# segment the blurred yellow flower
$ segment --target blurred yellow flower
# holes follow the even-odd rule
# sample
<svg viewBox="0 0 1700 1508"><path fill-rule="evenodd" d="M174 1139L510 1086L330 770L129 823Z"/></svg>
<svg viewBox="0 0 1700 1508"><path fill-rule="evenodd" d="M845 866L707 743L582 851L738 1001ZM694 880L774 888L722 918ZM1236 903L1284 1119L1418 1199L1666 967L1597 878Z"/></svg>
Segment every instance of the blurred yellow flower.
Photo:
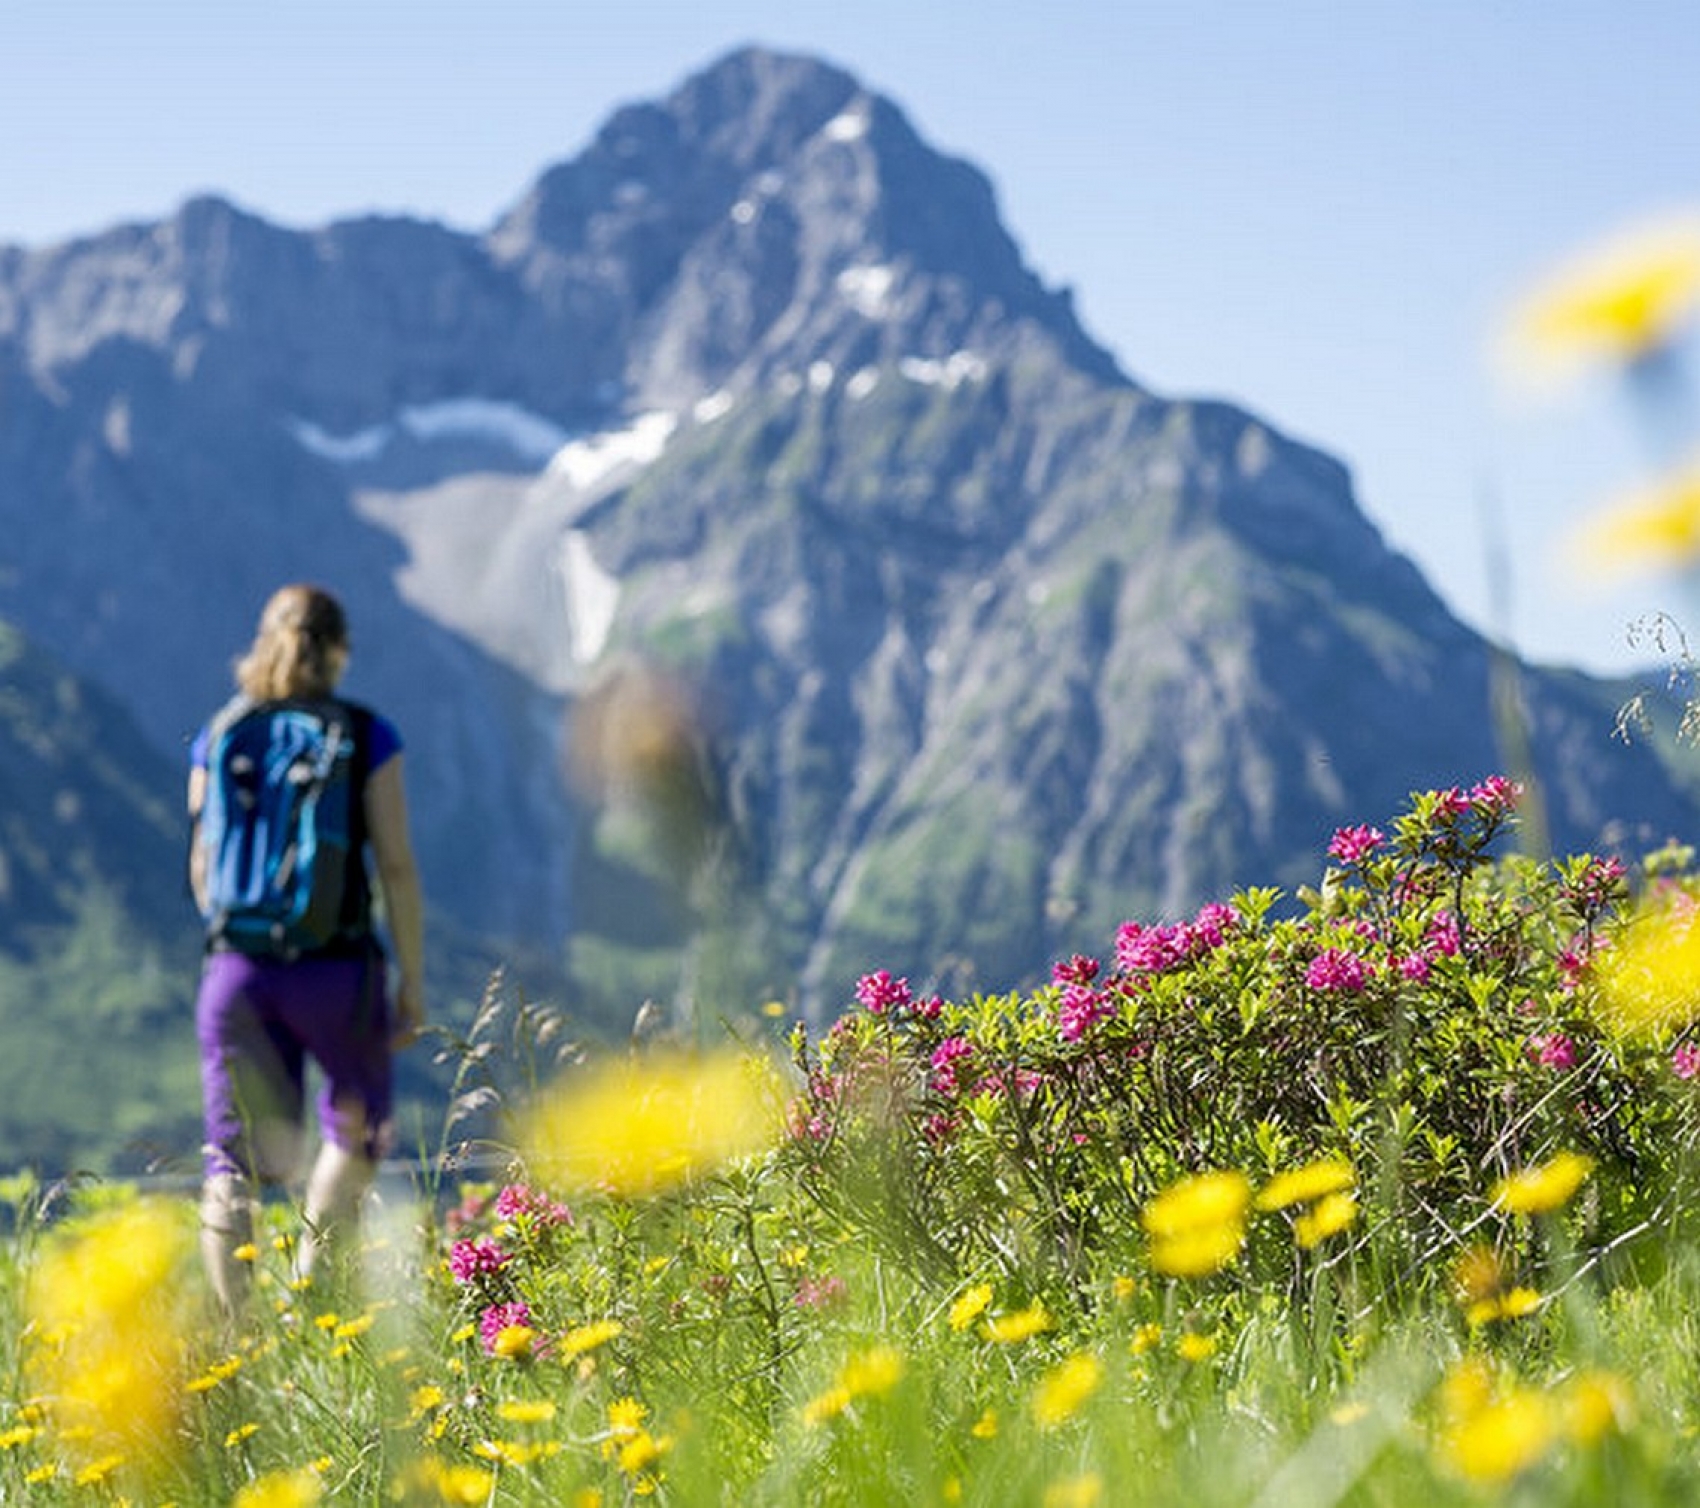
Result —
<svg viewBox="0 0 1700 1508"><path fill-rule="evenodd" d="M853 1397L882 1395L892 1390L904 1375L905 1365L902 1354L892 1346L875 1346L848 1359L840 1373L838 1381Z"/></svg>
<svg viewBox="0 0 1700 1508"><path fill-rule="evenodd" d="M1131 1353L1137 1356L1152 1350L1161 1344L1164 1332L1161 1323L1149 1322L1139 1326L1134 1332L1130 1340L1129 1347Z"/></svg>
<svg viewBox="0 0 1700 1508"><path fill-rule="evenodd" d="M1466 1322L1474 1327L1500 1320L1520 1318L1538 1310L1542 1301L1537 1291L1524 1287L1517 1287L1504 1294L1484 1296L1469 1304L1465 1312Z"/></svg>
<svg viewBox="0 0 1700 1508"><path fill-rule="evenodd" d="M970 1433L973 1438L981 1440L990 1440L997 1437L999 1427L998 1416L994 1408L988 1406L982 1412L980 1416L970 1428Z"/></svg>
<svg viewBox="0 0 1700 1508"><path fill-rule="evenodd" d="M993 1296L992 1286L988 1283L981 1283L968 1288L952 1304L948 1317L950 1328L959 1333L964 1330L989 1307Z"/></svg>
<svg viewBox="0 0 1700 1508"><path fill-rule="evenodd" d="M310 1469L271 1472L243 1486L233 1501L232 1508L312 1508L324 1498L324 1485Z"/></svg>
<svg viewBox="0 0 1700 1508"><path fill-rule="evenodd" d="M622 1335L624 1327L618 1320L604 1320L571 1329L561 1338L560 1348L563 1358L569 1358L591 1351Z"/></svg>
<svg viewBox="0 0 1700 1508"><path fill-rule="evenodd" d="M1294 1218L1294 1237L1300 1248L1311 1249L1329 1237L1344 1231L1354 1223L1358 1214L1358 1203L1350 1194L1342 1192L1324 1194L1311 1209Z"/></svg>
<svg viewBox="0 0 1700 1508"><path fill-rule="evenodd" d="M505 1400L497 1406L497 1415L506 1422L529 1424L550 1422L556 1417L557 1407L553 1401L544 1399L528 1400Z"/></svg>
<svg viewBox="0 0 1700 1508"><path fill-rule="evenodd" d="M1102 1477L1095 1473L1088 1473L1047 1485L1042 1500L1043 1508L1093 1508L1103 1500L1104 1486Z"/></svg>
<svg viewBox="0 0 1700 1508"><path fill-rule="evenodd" d="M1602 1025L1619 1037L1655 1037L1684 1027L1700 1016L1700 929L1693 911L1666 906L1644 909L1624 928L1613 947L1598 955L1593 965L1598 991L1598 1012Z"/></svg>
<svg viewBox="0 0 1700 1508"><path fill-rule="evenodd" d="M1540 1461L1558 1439L1558 1419L1548 1396L1533 1389L1515 1387L1505 1392L1471 1399L1467 1407L1452 1410L1435 1439L1439 1460L1453 1471L1473 1481L1496 1484L1506 1482Z"/></svg>
<svg viewBox="0 0 1700 1508"><path fill-rule="evenodd" d="M35 1346L27 1361L31 1380L50 1399L61 1436L74 1440L90 1469L130 1451L148 1462L157 1461L176 1441L175 1419L186 1398L187 1367L182 1338L189 1333L189 1269L194 1243L182 1209L161 1201L139 1199L68 1225L45 1246L28 1282L24 1302Z"/></svg>
<svg viewBox="0 0 1700 1508"><path fill-rule="evenodd" d="M489 1503L496 1481L495 1474L479 1468L429 1457L413 1463L404 1474L394 1495L399 1499L413 1500L409 1493L425 1495L445 1504L460 1505L465 1508Z"/></svg>
<svg viewBox="0 0 1700 1508"><path fill-rule="evenodd" d="M1031 1410L1036 1423L1043 1429L1056 1428L1076 1416L1081 1408L1100 1388L1104 1377L1104 1368L1097 1356L1089 1352L1077 1352L1045 1374L1036 1388L1031 1401Z"/></svg>
<svg viewBox="0 0 1700 1508"><path fill-rule="evenodd" d="M1512 372L1528 376L1560 374L1595 361L1626 363L1644 358L1667 343L1700 303L1700 215L1682 214L1644 223L1586 250L1559 268L1516 309L1506 333L1503 353Z"/></svg>
<svg viewBox="0 0 1700 1508"><path fill-rule="evenodd" d="M1634 1411L1628 1383L1616 1374L1602 1371L1588 1371L1572 1377L1562 1390L1559 1397L1564 1433L1570 1440L1583 1445L1593 1445L1610 1433L1621 1432L1632 1424Z"/></svg>
<svg viewBox="0 0 1700 1508"><path fill-rule="evenodd" d="M847 1409L852 1401L849 1390L840 1385L834 1385L804 1403L800 1412L804 1426L812 1428L839 1416Z"/></svg>
<svg viewBox="0 0 1700 1508"><path fill-rule="evenodd" d="M1256 1208L1263 1211L1279 1210L1295 1204L1312 1202L1330 1194L1351 1189L1356 1183L1354 1167L1342 1159L1324 1159L1278 1175L1260 1190L1255 1200Z"/></svg>
<svg viewBox="0 0 1700 1508"><path fill-rule="evenodd" d="M691 1178L763 1149L774 1141L781 1122L776 1106L774 1069L767 1059L723 1051L698 1057L659 1054L641 1059L610 1061L565 1077L530 1113L520 1134L530 1162L548 1169L552 1179L567 1187L605 1189L620 1196L640 1198L664 1192Z"/></svg>
<svg viewBox="0 0 1700 1508"><path fill-rule="evenodd" d="M987 1319L983 1328L985 1338L997 1344L1018 1344L1050 1329L1053 1321L1041 1301L1036 1302L1025 1309Z"/></svg>
<svg viewBox="0 0 1700 1508"><path fill-rule="evenodd" d="M1196 1277L1218 1272L1236 1259L1244 1242L1251 1192L1248 1180L1237 1171L1213 1171L1182 1179L1149 1201L1142 1213L1142 1222L1151 1240L1150 1259L1154 1270L1171 1276Z"/></svg>
<svg viewBox="0 0 1700 1508"><path fill-rule="evenodd" d="M1571 548L1579 569L1586 573L1689 568L1700 558L1700 458L1695 458L1658 481L1621 497L1598 518L1582 526Z"/></svg>
<svg viewBox="0 0 1700 1508"><path fill-rule="evenodd" d="M1515 1172L1495 1184L1490 1196L1492 1204L1505 1212L1526 1215L1544 1213L1561 1207L1574 1195L1594 1167L1593 1159L1583 1154L1563 1151L1546 1163Z"/></svg>

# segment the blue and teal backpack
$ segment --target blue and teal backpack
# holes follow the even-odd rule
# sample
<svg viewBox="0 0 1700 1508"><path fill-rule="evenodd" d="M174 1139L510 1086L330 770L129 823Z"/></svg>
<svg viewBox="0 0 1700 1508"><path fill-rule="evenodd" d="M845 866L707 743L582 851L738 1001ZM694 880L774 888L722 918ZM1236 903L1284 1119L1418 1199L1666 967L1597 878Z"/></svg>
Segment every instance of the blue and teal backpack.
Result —
<svg viewBox="0 0 1700 1508"><path fill-rule="evenodd" d="M210 947L282 959L362 945L370 936L370 894L363 854L364 735L362 709L336 699L258 702L238 696L216 716L208 728L205 797L194 832L204 882L200 899Z"/></svg>

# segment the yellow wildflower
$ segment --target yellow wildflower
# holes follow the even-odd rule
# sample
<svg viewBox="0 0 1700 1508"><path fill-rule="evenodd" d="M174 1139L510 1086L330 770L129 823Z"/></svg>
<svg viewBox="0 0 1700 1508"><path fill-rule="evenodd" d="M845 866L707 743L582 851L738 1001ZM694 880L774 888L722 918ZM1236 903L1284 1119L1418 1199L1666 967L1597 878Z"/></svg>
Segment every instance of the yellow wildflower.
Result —
<svg viewBox="0 0 1700 1508"><path fill-rule="evenodd" d="M232 1508L312 1508L323 1500L324 1486L311 1469L271 1472L243 1486L233 1501Z"/></svg>
<svg viewBox="0 0 1700 1508"><path fill-rule="evenodd" d="M1255 1201L1256 1207L1263 1211L1281 1210L1295 1204L1312 1202L1331 1194L1350 1189L1355 1185L1355 1173L1350 1163L1340 1159L1324 1159L1278 1175L1260 1190Z"/></svg>
<svg viewBox="0 0 1700 1508"><path fill-rule="evenodd" d="M804 1424L812 1428L839 1416L849 1407L852 1397L848 1389L839 1384L835 1384L804 1403L801 1410L801 1417Z"/></svg>
<svg viewBox="0 0 1700 1508"><path fill-rule="evenodd" d="M1700 459L1690 459L1683 467L1646 487L1626 493L1577 532L1572 552L1579 566L1587 572L1682 569L1700 559Z"/></svg>
<svg viewBox="0 0 1700 1508"><path fill-rule="evenodd" d="M1508 1213L1526 1215L1548 1212L1568 1202L1592 1170L1594 1161L1585 1154L1562 1152L1546 1163L1516 1172L1496 1183L1490 1195L1493 1204Z"/></svg>
<svg viewBox="0 0 1700 1508"><path fill-rule="evenodd" d="M412 1464L398 1485L397 1497L407 1497L411 1488L414 1493L434 1496L438 1502L469 1508L488 1503L496 1480L492 1473L469 1465L445 1462L436 1458L426 1458Z"/></svg>
<svg viewBox="0 0 1700 1508"><path fill-rule="evenodd" d="M1465 1310L1466 1321L1474 1327L1500 1320L1520 1318L1537 1311L1542 1301L1537 1291L1524 1287L1516 1287L1506 1293L1487 1296L1472 1302Z"/></svg>
<svg viewBox="0 0 1700 1508"><path fill-rule="evenodd" d="M1148 1322L1136 1328L1130 1340L1129 1349L1133 1355L1141 1355L1154 1349L1161 1344L1164 1332L1162 1324L1154 1322Z"/></svg>
<svg viewBox="0 0 1700 1508"><path fill-rule="evenodd" d="M996 1438L999 1427L998 1416L994 1408L987 1406L970 1429L970 1434L974 1439L989 1440Z"/></svg>
<svg viewBox="0 0 1700 1508"><path fill-rule="evenodd" d="M510 1360L524 1360L532 1355L536 1339L536 1332L532 1327L521 1324L503 1326L491 1341L491 1351L494 1356Z"/></svg>
<svg viewBox="0 0 1700 1508"><path fill-rule="evenodd" d="M624 1328L621 1322L609 1319L574 1328L561 1338L560 1347L563 1358L570 1358L593 1350L622 1334Z"/></svg>
<svg viewBox="0 0 1700 1508"><path fill-rule="evenodd" d="M187 1332L188 1268L193 1241L180 1210L161 1201L138 1200L69 1225L44 1247L25 1295L26 1313L37 1345L27 1364L42 1394L51 1398L62 1435L80 1440L93 1465L117 1450L156 1459L179 1438L174 1425L185 1395L186 1368L181 1336Z"/></svg>
<svg viewBox="0 0 1700 1508"><path fill-rule="evenodd" d="M369 1312L354 1319L342 1322L334 1327L333 1336L339 1339L350 1339L364 1334L372 1328L375 1322L375 1315Z"/></svg>
<svg viewBox="0 0 1700 1508"><path fill-rule="evenodd" d="M441 1407L446 1402L446 1394L442 1388L434 1384L424 1384L413 1390L409 1400L412 1419L417 1419Z"/></svg>
<svg viewBox="0 0 1700 1508"><path fill-rule="evenodd" d="M647 1473L671 1447L672 1442L669 1437L655 1438L649 1431L641 1429L622 1444L617 1455L617 1465L629 1476L637 1476Z"/></svg>
<svg viewBox="0 0 1700 1508"><path fill-rule="evenodd" d="M1585 1446L1595 1444L1609 1433L1621 1432L1632 1423L1633 1407L1627 1382L1615 1374L1602 1371L1591 1371L1577 1375L1566 1384L1559 1398L1564 1433L1569 1439Z"/></svg>
<svg viewBox="0 0 1700 1508"><path fill-rule="evenodd" d="M31 1442L41 1434L40 1426L31 1424L24 1424L9 1429L0 1434L0 1450L11 1450Z"/></svg>
<svg viewBox="0 0 1700 1508"><path fill-rule="evenodd" d="M1665 907L1645 909L1623 930L1614 947L1597 956L1593 966L1598 987L1600 1023L1620 1037L1656 1037L1687 1025L1700 1015L1700 927L1690 913Z"/></svg>
<svg viewBox="0 0 1700 1508"><path fill-rule="evenodd" d="M982 1283L969 1287L952 1304L948 1317L950 1327L953 1331L960 1332L968 1328L990 1305L993 1295L992 1284Z"/></svg>
<svg viewBox="0 0 1700 1508"><path fill-rule="evenodd" d="M1046 1486L1042 1501L1044 1508L1093 1508L1103 1500L1104 1486L1102 1478L1097 1473L1087 1473Z"/></svg>
<svg viewBox="0 0 1700 1508"><path fill-rule="evenodd" d="M259 1253L256 1245L250 1241L236 1246L231 1254L236 1261L247 1263L253 1263L257 1261Z"/></svg>
<svg viewBox="0 0 1700 1508"><path fill-rule="evenodd" d="M1181 1335L1176 1343L1176 1352L1183 1360L1195 1363L1210 1359L1216 1354L1219 1344L1215 1337L1192 1332L1188 1332Z"/></svg>
<svg viewBox="0 0 1700 1508"><path fill-rule="evenodd" d="M839 1374L838 1382L854 1396L877 1396L890 1392L902 1378L905 1368L902 1354L891 1346L877 1346L849 1358Z"/></svg>
<svg viewBox="0 0 1700 1508"><path fill-rule="evenodd" d="M227 1432L224 1442L227 1449L236 1447L254 1436L259 1431L260 1425L256 1422L250 1421L236 1427Z"/></svg>
<svg viewBox="0 0 1700 1508"><path fill-rule="evenodd" d="M531 1400L507 1400L498 1404L496 1412L505 1422L532 1424L551 1422L555 1417L557 1410L554 1401L543 1399Z"/></svg>
<svg viewBox="0 0 1700 1508"><path fill-rule="evenodd" d="M1633 362L1664 346L1700 302L1700 217L1689 214L1635 226L1563 264L1516 312L1506 336L1505 353L1515 369L1530 374L1563 370L1595 360Z"/></svg>
<svg viewBox="0 0 1700 1508"><path fill-rule="evenodd" d="M1348 1193L1334 1192L1325 1195L1309 1210L1294 1219L1294 1237L1300 1248L1311 1249L1329 1237L1347 1229L1357 1219L1358 1207L1356 1200Z"/></svg>
<svg viewBox="0 0 1700 1508"><path fill-rule="evenodd" d="M76 1474L74 1480L77 1486L94 1486L104 1482L125 1463L125 1457L118 1453L110 1453L86 1464Z"/></svg>
<svg viewBox="0 0 1700 1508"><path fill-rule="evenodd" d="M1214 1171L1182 1179L1151 1200L1142 1213L1142 1222L1151 1240L1151 1264L1156 1271L1172 1276L1199 1277L1218 1271L1236 1259L1244 1242L1250 1187L1244 1175L1234 1171Z"/></svg>
<svg viewBox="0 0 1700 1508"><path fill-rule="evenodd" d="M986 1320L983 1330L986 1339L998 1344L1018 1344L1050 1329L1053 1323L1042 1302L1036 1302L1026 1308L1012 1313L994 1316Z"/></svg>
<svg viewBox="0 0 1700 1508"><path fill-rule="evenodd" d="M1055 1428L1075 1417L1083 1406L1099 1389L1104 1377L1104 1368L1098 1357L1086 1351L1074 1354L1045 1374L1035 1391L1031 1401L1031 1408L1036 1423L1043 1429Z"/></svg>
<svg viewBox="0 0 1700 1508"><path fill-rule="evenodd" d="M1449 1420L1436 1442L1441 1461L1458 1473L1476 1482L1504 1483L1540 1461L1557 1439L1557 1417L1547 1397L1534 1389L1515 1388Z"/></svg>
<svg viewBox="0 0 1700 1508"><path fill-rule="evenodd" d="M535 1165L548 1168L555 1180L568 1187L600 1187L625 1197L647 1197L761 1149L775 1141L780 1126L771 1064L736 1054L722 1053L694 1058L658 1055L640 1060L610 1061L565 1079L530 1114L520 1138Z"/></svg>
<svg viewBox="0 0 1700 1508"><path fill-rule="evenodd" d="M631 1434L641 1427L648 1416L648 1407L630 1395L615 1400L609 1404L607 1414L610 1430L617 1434Z"/></svg>
<svg viewBox="0 0 1700 1508"><path fill-rule="evenodd" d="M58 1468L57 1463L49 1462L31 1469L25 1476L25 1483L31 1485L39 1485L53 1480L58 1475Z"/></svg>

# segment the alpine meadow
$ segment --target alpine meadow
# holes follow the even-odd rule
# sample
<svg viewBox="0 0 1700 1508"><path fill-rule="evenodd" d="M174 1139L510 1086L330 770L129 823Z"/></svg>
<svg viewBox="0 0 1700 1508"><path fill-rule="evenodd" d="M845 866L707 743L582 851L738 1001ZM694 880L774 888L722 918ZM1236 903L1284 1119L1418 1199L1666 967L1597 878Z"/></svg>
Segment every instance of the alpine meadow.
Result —
<svg viewBox="0 0 1700 1508"><path fill-rule="evenodd" d="M1025 262L981 170L933 150L893 102L821 60L744 47L608 122L481 233L388 216L289 230L216 197L46 249L0 248L0 828L0 1205L0 1501L36 1504L738 1504L1199 1505L1684 1504L1700 1493L1700 868L1700 760L1683 623L1649 624L1663 662L1625 682L1529 663L1466 626L1362 513L1341 463L1230 404L1157 395L1127 374ZM200 938L186 883L185 756L264 600L283 581L318 581L355 606L350 685L405 728L435 1018L403 1069L403 1154L384 1164L352 1271L300 1275L300 1190L281 1190L241 1249L253 1302L233 1318L211 1302L198 1248L194 983ZM1691 399L1679 352L1700 297L1700 232L1681 222L1608 228L1504 318L1519 372L1590 363L1663 418ZM1682 469L1600 511L1588 557L1685 575L1700 565L1700 480Z"/></svg>

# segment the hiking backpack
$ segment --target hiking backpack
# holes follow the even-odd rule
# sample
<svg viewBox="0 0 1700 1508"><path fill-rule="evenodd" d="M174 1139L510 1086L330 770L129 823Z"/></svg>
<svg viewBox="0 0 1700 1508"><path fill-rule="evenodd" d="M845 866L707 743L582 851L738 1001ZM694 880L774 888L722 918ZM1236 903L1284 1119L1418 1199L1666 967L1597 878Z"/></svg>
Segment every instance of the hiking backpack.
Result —
<svg viewBox="0 0 1700 1508"><path fill-rule="evenodd" d="M362 939L369 930L369 900L361 841L362 759L358 709L337 700L256 702L239 696L215 718L208 731L206 791L193 838L200 850L201 908L211 945L249 954L287 959Z"/></svg>

